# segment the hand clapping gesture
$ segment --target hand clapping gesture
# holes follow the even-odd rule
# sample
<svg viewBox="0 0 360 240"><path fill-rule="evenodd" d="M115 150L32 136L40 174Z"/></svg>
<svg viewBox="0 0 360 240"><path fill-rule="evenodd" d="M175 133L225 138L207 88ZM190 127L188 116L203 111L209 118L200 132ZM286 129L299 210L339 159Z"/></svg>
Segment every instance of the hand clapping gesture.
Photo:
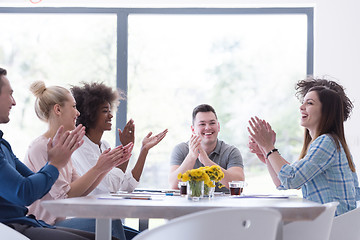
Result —
<svg viewBox="0 0 360 240"><path fill-rule="evenodd" d="M249 120L250 129L248 126L248 131L250 135L249 140L248 146L251 152L255 153L261 161L265 163L267 149L273 150L276 139L276 134L272 129L270 124L264 120L262 120L257 117L253 118L251 118L250 122Z"/></svg>
<svg viewBox="0 0 360 240"><path fill-rule="evenodd" d="M150 136L152 135L152 132L149 132L147 136L143 139L142 144L142 149L144 149L148 150L157 145L166 135L168 131L166 128L164 131L154 136Z"/></svg>
<svg viewBox="0 0 360 240"><path fill-rule="evenodd" d="M131 155L131 152L133 148L133 145L134 144L130 143L124 147L121 145L111 150L110 148L104 151L100 156L95 166L93 166L101 171L101 172L105 172L109 171L115 167L122 164L126 162L130 159Z"/></svg>
<svg viewBox="0 0 360 240"><path fill-rule="evenodd" d="M80 123L70 134L69 130L64 132L64 127L62 126L58 129L53 139L49 139L48 146L47 144L48 159L49 163L60 169L66 165L70 159L73 152L77 149L82 145L84 141L82 139L85 134L85 128Z"/></svg>
<svg viewBox="0 0 360 240"><path fill-rule="evenodd" d="M255 140L250 137L249 138L248 147L251 153L255 153L261 162L266 163L266 152L265 154L262 150L255 141Z"/></svg>
<svg viewBox="0 0 360 240"><path fill-rule="evenodd" d="M188 144L189 146L189 154L193 157L191 158L197 159L199 155L199 148L201 148L201 140L200 136L196 135L193 134L190 139Z"/></svg>
<svg viewBox="0 0 360 240"><path fill-rule="evenodd" d="M135 137L135 125L133 119L130 119L125 126L122 132L121 129L118 129L119 137L120 141L123 146L125 146L131 142L134 143Z"/></svg>

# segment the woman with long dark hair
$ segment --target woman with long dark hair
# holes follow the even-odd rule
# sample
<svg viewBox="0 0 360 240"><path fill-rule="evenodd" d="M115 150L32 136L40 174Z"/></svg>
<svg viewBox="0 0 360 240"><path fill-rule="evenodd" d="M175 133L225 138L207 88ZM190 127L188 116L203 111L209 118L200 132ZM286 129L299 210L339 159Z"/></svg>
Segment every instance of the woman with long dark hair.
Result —
<svg viewBox="0 0 360 240"><path fill-rule="evenodd" d="M249 148L253 152L267 165L269 173L278 189L295 189L302 188L303 198L321 203L334 202L339 202L335 215L339 215L356 208L356 202L359 198L359 192L358 181L350 152L345 139L344 130L344 107L343 100L339 93L325 86L316 86L309 89L304 98L300 107L301 119L301 124L305 129L305 134L303 147L298 161L291 164L280 155L279 150L275 148L275 133L272 129L269 123L256 117L249 121L250 126L248 129L250 136Z"/></svg>

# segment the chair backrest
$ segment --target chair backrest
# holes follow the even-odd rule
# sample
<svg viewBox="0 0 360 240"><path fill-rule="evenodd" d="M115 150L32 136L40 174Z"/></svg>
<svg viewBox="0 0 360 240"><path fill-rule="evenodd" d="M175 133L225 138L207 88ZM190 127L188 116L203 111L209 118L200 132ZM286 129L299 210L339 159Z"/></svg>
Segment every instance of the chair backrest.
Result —
<svg viewBox="0 0 360 240"><path fill-rule="evenodd" d="M4 224L0 223L0 233L1 239L12 240L30 240L30 239L18 232L12 228Z"/></svg>
<svg viewBox="0 0 360 240"><path fill-rule="evenodd" d="M284 225L283 230L283 240L304 240L302 239L310 240L329 240L331 229L335 214L336 208L339 202L332 202L324 204L326 207L325 211L318 216L315 220L311 221L298 221L289 223Z"/></svg>
<svg viewBox="0 0 360 240"><path fill-rule="evenodd" d="M149 240L169 239L173 240L196 239L222 239L233 240L237 239L250 240L271 240L276 238L281 220L281 215L278 211L266 208L218 208L216 209L206 210L187 215L171 220L164 225L150 230L146 230L136 236L133 240L140 240L144 239Z"/></svg>
<svg viewBox="0 0 360 240"><path fill-rule="evenodd" d="M348 240L360 240L360 207L357 207L357 208L334 218L330 236L330 240L337 240L341 239Z"/></svg>

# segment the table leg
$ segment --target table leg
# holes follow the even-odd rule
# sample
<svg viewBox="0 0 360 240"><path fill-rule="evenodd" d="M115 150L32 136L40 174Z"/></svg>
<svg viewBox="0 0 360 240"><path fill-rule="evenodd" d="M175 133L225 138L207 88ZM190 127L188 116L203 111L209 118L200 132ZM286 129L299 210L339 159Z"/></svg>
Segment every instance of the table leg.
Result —
<svg viewBox="0 0 360 240"><path fill-rule="evenodd" d="M148 229L149 223L149 219L139 219L139 230L140 232L145 230Z"/></svg>
<svg viewBox="0 0 360 240"><path fill-rule="evenodd" d="M98 240L111 240L112 236L112 227L112 223L111 219L96 219L96 232L95 230L96 235L95 239Z"/></svg>
<svg viewBox="0 0 360 240"><path fill-rule="evenodd" d="M284 224L282 220L278 226L278 230L277 233L276 240L283 240L283 226Z"/></svg>

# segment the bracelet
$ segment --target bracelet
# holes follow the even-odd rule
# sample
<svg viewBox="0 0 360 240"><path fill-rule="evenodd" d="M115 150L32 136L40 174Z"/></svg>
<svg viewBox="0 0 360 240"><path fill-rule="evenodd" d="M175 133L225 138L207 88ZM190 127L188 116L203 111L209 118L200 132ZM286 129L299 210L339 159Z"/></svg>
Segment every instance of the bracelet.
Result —
<svg viewBox="0 0 360 240"><path fill-rule="evenodd" d="M273 149L267 153L266 158L268 158L272 153L277 152L278 152L278 149L275 148Z"/></svg>

